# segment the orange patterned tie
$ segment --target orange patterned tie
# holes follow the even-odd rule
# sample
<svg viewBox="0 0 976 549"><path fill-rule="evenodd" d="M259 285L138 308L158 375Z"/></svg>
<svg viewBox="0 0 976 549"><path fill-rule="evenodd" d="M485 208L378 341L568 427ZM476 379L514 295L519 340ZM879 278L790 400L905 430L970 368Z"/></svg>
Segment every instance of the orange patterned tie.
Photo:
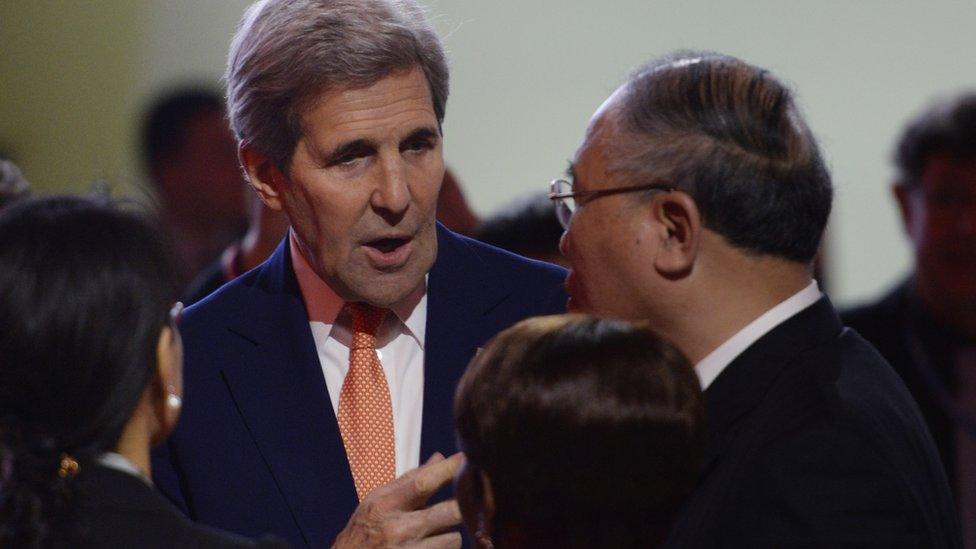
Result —
<svg viewBox="0 0 976 549"><path fill-rule="evenodd" d="M353 325L353 335L350 350L350 364L340 393L338 409L338 423L360 502L374 488L395 479L395 439L391 399L387 381L376 350L376 331L387 313L387 309L380 309L364 303L347 303L347 309L351 314Z"/></svg>

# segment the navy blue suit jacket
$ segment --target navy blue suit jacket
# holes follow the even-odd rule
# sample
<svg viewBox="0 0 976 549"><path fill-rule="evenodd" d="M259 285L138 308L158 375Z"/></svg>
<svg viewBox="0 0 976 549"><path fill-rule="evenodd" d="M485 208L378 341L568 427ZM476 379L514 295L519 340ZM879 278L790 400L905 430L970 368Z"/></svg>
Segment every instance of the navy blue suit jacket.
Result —
<svg viewBox="0 0 976 549"><path fill-rule="evenodd" d="M170 439L153 452L153 472L157 486L192 519L250 537L273 532L295 546L324 547L331 544L359 503L300 292L291 264L287 237L265 264L225 286L186 312L181 327L185 350L185 388L182 418ZM559 313L565 309L564 270L547 264L531 261L454 234L438 226L438 258L429 274L421 450L421 462L437 450L446 456L456 452L452 409L455 386L474 352L499 331L528 316Z"/></svg>

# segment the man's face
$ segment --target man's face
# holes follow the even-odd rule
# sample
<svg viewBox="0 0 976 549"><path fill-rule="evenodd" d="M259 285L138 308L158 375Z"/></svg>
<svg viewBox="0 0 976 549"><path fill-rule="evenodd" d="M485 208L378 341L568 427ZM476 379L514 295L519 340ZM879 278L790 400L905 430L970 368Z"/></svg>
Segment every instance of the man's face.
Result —
<svg viewBox="0 0 976 549"><path fill-rule="evenodd" d="M912 242L916 259L917 280L923 295L929 298L936 298L948 306L972 307L976 302L976 159L960 160L944 155L933 155L926 163L919 182L914 187L898 189L898 198L901 203L907 233Z"/></svg>
<svg viewBox="0 0 976 549"><path fill-rule="evenodd" d="M427 81L420 68L387 77L366 88L339 90L322 94L303 115L303 137L296 145L285 185L277 185L282 201L303 252L319 276L346 301L363 301L386 308L400 301L419 287L435 259L437 250L435 220L437 198L444 172L441 139Z"/></svg>
<svg viewBox="0 0 976 549"><path fill-rule="evenodd" d="M631 194L614 194L591 199L578 206L571 223L560 242L560 250L571 264L566 286L570 297L568 305L569 310L630 319L644 318L646 314L643 298L646 294L652 267L644 248L650 244L649 239L642 238L650 222L649 216L642 215L642 202ZM574 191L587 191L627 186L628 182L623 181L609 170L611 144L618 131L612 115L612 98L595 115L573 163L574 179Z"/></svg>
<svg viewBox="0 0 976 549"><path fill-rule="evenodd" d="M218 110L203 110L187 121L180 151L170 164L172 176L167 187L171 207L187 210L192 217L219 224L233 231L241 229L247 222L246 189L238 163L236 142L226 123L222 112Z"/></svg>

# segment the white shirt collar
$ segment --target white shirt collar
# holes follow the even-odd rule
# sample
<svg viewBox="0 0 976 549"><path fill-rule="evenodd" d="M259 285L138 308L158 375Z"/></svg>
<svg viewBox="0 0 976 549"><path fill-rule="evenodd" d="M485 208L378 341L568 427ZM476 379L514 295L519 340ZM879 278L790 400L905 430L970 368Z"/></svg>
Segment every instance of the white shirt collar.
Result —
<svg viewBox="0 0 976 549"><path fill-rule="evenodd" d="M135 476L149 485L153 484L139 468L123 455L113 452L107 452L100 455L96 458L96 462L105 467L117 470Z"/></svg>
<svg viewBox="0 0 976 549"><path fill-rule="evenodd" d="M822 295L815 280L803 289L762 314L710 353L695 366L703 391L709 386L733 360L764 335L785 321L817 302Z"/></svg>

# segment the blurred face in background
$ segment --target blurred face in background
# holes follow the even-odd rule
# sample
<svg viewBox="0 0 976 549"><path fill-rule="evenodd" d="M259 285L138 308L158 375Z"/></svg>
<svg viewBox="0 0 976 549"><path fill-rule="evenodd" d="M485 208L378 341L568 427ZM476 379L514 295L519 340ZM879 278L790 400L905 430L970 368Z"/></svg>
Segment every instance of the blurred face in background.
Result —
<svg viewBox="0 0 976 549"><path fill-rule="evenodd" d="M928 159L919 181L913 185L900 185L895 187L906 230L914 249L917 289L924 300L936 309L976 307L976 159L956 159L944 154L935 154Z"/></svg>
<svg viewBox="0 0 976 549"><path fill-rule="evenodd" d="M247 216L246 189L237 158L237 146L222 112L215 110L205 110L199 112L187 122L179 154L174 156L171 169L175 171L167 190L171 207L190 210L193 216L238 231L245 225Z"/></svg>
<svg viewBox="0 0 976 549"><path fill-rule="evenodd" d="M441 136L426 77L419 67L387 77L366 88L338 90L322 94L303 115L303 136L297 144L287 175L278 174L286 180L275 184L282 208L286 211L304 255L320 277L346 301L364 301L384 308L393 305L417 290L435 260L437 249L435 218L438 195L444 175Z"/></svg>

